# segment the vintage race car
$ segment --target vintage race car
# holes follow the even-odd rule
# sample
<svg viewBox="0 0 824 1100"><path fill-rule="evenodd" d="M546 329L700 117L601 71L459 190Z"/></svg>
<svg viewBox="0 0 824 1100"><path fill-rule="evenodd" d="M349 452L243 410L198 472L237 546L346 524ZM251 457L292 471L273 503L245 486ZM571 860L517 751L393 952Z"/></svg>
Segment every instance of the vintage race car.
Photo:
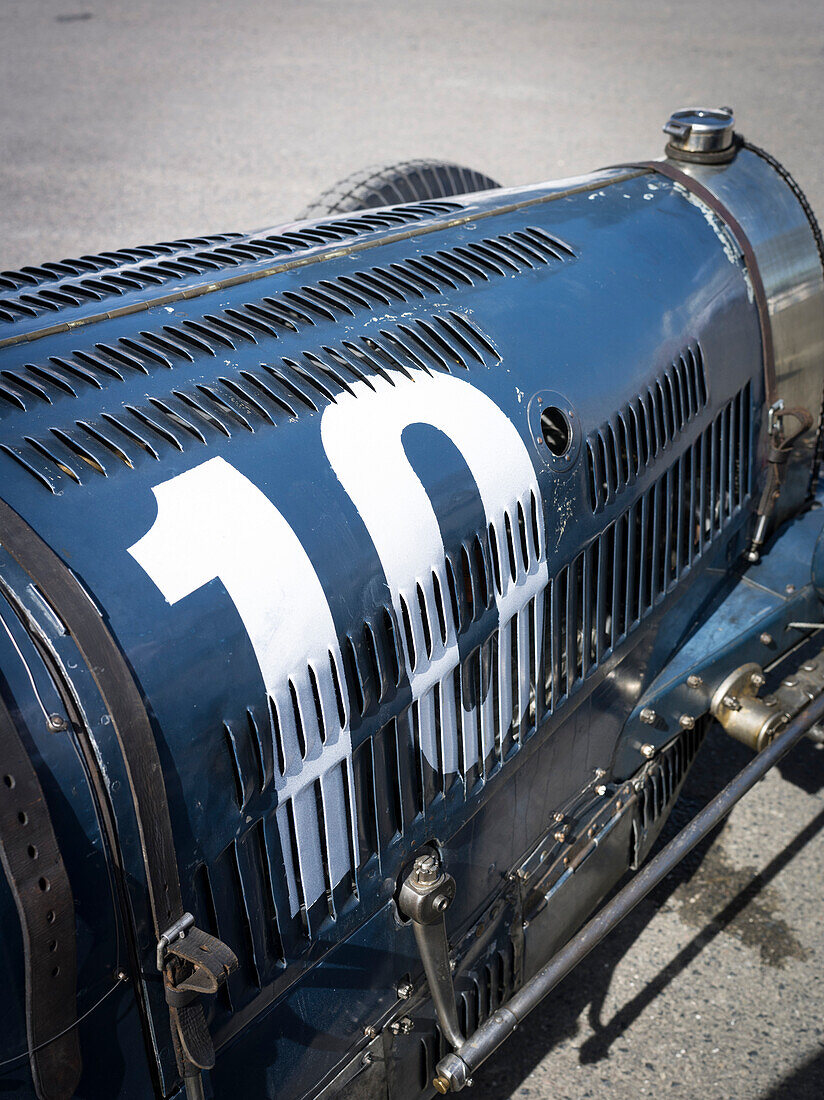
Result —
<svg viewBox="0 0 824 1100"><path fill-rule="evenodd" d="M802 735L822 736L824 552L818 483L824 379L824 252L820 230L801 191L777 160L737 135L729 109L674 114L664 159L509 191L457 166L413 162L349 180L293 224L253 234L227 233L47 263L0 275L0 947L0 1092L21 1097L352 1097L399 1100L459 1090L523 1018ZM593 917L601 900L650 853L712 721L757 751L750 765Z"/></svg>

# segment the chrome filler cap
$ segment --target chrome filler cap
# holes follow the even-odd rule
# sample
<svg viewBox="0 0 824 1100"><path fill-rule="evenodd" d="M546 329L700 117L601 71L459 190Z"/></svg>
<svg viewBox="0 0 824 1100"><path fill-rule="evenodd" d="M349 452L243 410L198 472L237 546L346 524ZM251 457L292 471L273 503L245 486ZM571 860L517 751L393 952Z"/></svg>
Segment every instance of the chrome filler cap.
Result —
<svg viewBox="0 0 824 1100"><path fill-rule="evenodd" d="M711 162L731 158L735 151L734 115L731 107L709 108L684 108L673 113L663 129L670 139L666 148L667 154L676 158Z"/></svg>

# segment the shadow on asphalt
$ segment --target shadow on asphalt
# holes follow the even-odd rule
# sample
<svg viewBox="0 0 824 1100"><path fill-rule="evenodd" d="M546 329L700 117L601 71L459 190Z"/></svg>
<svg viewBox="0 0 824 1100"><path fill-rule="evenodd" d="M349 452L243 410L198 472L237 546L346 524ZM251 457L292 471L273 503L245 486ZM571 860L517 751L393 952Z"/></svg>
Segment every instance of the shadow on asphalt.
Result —
<svg viewBox="0 0 824 1100"><path fill-rule="evenodd" d="M813 1100L821 1097L824 1080L824 1050L812 1056L798 1068L782 1080L778 1085L763 1096L760 1100Z"/></svg>
<svg viewBox="0 0 824 1100"><path fill-rule="evenodd" d="M719 906L707 914L698 933L665 965L653 979L604 1023L601 1018L613 971L663 905L692 880L725 827L725 822L700 844L553 992L543 1008L536 1010L478 1074L472 1100L506 1100L541 1061L559 1044L574 1037L579 1030L578 1019L585 1011L593 1033L580 1047L579 1058L581 1065L593 1065L609 1057L611 1047L680 973L690 966L706 945L729 928L743 912L765 900L772 880L824 827L823 810L762 870L746 876L746 881L728 901L726 891ZM701 749L680 798L652 854L659 850L752 758L750 751L713 729ZM761 1100L819 1100L824 1094L824 1053L810 1058ZM809 792L820 788L822 753L805 740L781 764L782 777Z"/></svg>

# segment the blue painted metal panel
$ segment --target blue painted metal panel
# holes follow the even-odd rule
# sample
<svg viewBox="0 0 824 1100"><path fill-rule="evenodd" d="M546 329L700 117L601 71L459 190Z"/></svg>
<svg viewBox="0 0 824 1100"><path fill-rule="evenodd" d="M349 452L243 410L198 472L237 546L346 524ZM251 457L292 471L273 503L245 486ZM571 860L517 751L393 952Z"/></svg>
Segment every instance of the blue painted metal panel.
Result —
<svg viewBox="0 0 824 1100"><path fill-rule="evenodd" d="M600 178L570 194L514 192L415 228L375 236L363 250L334 249L268 275L31 339L34 322L19 325L26 341L2 347L1 493L78 576L104 615L139 683L161 750L186 906L236 950L242 965L209 1010L219 1054L215 1082L247 1080L260 1095L301 1095L362 1041L363 1016L388 1010L395 981L414 966L410 935L394 922L391 899L402 864L421 843L437 837L461 886L449 925L464 930L561 804L610 762L626 716L690 631L742 547L751 493L760 475L761 346L757 317L741 260L716 220L667 181L642 174ZM98 718L89 725L117 822L159 1073L174 1074L145 898L145 876L116 746ZM572 442L565 454L551 455L541 430L541 410L554 403L566 413ZM92 690L65 658L64 671L84 697ZM3 575L21 604L27 587L5 567Z"/></svg>

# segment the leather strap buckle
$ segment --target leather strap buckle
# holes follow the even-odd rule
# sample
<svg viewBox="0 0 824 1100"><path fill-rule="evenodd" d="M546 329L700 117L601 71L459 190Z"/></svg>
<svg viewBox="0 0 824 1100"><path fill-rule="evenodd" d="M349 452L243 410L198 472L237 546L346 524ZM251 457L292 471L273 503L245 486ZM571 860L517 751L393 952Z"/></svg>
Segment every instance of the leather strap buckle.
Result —
<svg viewBox="0 0 824 1100"><path fill-rule="evenodd" d="M176 1047L188 1062L201 1069L211 1068L214 1064L214 1049L199 999L202 995L216 993L238 966L237 957L225 943L196 927L192 914L184 913L182 917L161 934L157 947L157 966L163 975L165 997L170 1009Z"/></svg>

